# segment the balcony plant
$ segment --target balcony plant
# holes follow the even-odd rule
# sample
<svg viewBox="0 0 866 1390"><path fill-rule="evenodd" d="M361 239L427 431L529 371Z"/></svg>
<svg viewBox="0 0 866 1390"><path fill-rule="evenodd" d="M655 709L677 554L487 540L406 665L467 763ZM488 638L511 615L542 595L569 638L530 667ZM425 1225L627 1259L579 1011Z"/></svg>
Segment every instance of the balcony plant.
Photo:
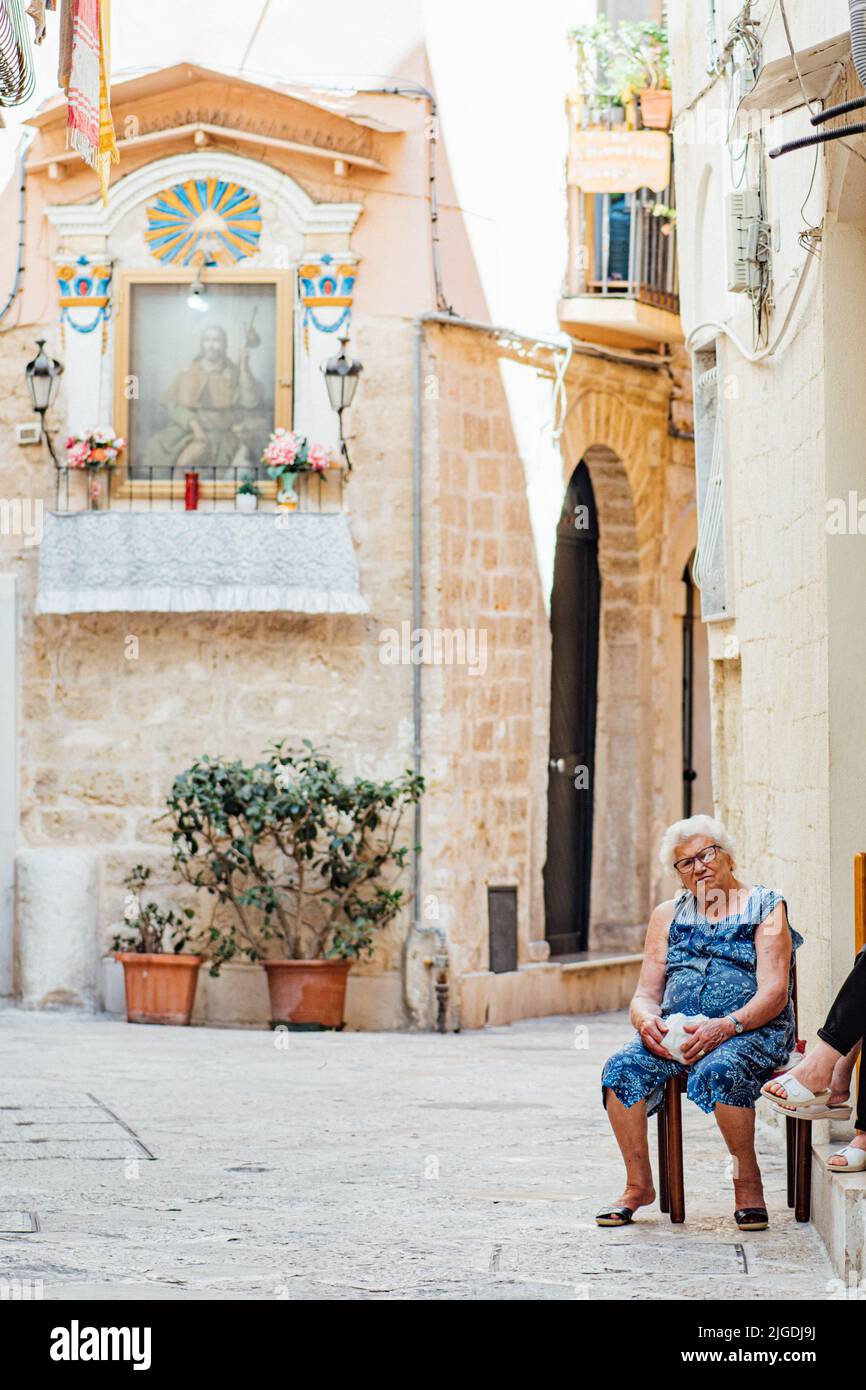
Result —
<svg viewBox="0 0 866 1390"><path fill-rule="evenodd" d="M290 510L296 509L298 504L296 485L298 475L302 473L324 473L331 465L331 455L324 445L310 441L307 437L297 432L278 428L271 435L262 457L269 476L278 481L277 503Z"/></svg>
<svg viewBox="0 0 866 1390"><path fill-rule="evenodd" d="M171 908L163 908L155 899L144 900L152 870L139 864L134 866L124 883L127 890L123 926L115 935L113 945L117 960L123 964L128 1022L188 1025L194 1001L199 969L204 956L187 952L195 938L194 909L185 908L178 912Z"/></svg>
<svg viewBox="0 0 866 1390"><path fill-rule="evenodd" d="M665 23L621 21L616 32L617 55L613 61L612 67L622 100L628 102L638 97L642 123L646 128L668 130L671 124L672 106L670 53L667 27Z"/></svg>
<svg viewBox="0 0 866 1390"><path fill-rule="evenodd" d="M253 474L247 473L242 478L236 492L236 507L239 512L250 513L256 510L260 493Z"/></svg>
<svg viewBox="0 0 866 1390"><path fill-rule="evenodd" d="M116 467L125 445L124 438L115 435L112 427L93 427L80 434L71 434L67 437L66 446L65 467L77 470L86 470L88 510L96 510L103 506L106 495L98 477L99 472L106 472Z"/></svg>
<svg viewBox="0 0 866 1390"><path fill-rule="evenodd" d="M400 883L409 849L397 840L403 812L423 794L423 780L409 772L397 780L380 782L346 776L331 759L306 740L298 750L277 742L261 761L253 765L203 756L175 779L167 805L175 863L181 879L216 900L208 932L213 974L236 957L262 962L268 976L272 1023L302 1028L342 1027L347 975L353 961L369 956L379 933L394 919L406 900Z"/></svg>
<svg viewBox="0 0 866 1390"><path fill-rule="evenodd" d="M613 70L617 51L614 30L606 16L601 15L592 23L574 27L568 33L575 57L576 95L580 106L581 124L596 125L610 125L623 123L626 115L625 106L618 91Z"/></svg>

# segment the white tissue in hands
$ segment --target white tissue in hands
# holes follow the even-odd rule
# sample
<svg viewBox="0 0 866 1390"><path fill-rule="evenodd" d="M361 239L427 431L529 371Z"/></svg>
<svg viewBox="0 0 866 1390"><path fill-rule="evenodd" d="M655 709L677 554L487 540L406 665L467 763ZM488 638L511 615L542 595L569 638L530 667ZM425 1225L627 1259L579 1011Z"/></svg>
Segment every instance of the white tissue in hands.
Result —
<svg viewBox="0 0 866 1390"><path fill-rule="evenodd" d="M682 1013L675 1013L662 1020L668 1031L662 1036L661 1045L678 1061L683 1063L682 1049L693 1035L686 1032L686 1025L695 1026L708 1021L708 1017L702 1014L690 1016Z"/></svg>

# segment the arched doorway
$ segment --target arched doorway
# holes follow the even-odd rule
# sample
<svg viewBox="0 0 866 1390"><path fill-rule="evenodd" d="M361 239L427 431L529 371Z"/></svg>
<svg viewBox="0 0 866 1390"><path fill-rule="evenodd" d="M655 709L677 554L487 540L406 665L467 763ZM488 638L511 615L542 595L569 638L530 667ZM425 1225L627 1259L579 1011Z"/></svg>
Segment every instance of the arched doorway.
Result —
<svg viewBox="0 0 866 1390"><path fill-rule="evenodd" d="M693 552L682 573L684 597L682 615L681 743L682 751L682 817L688 817L695 814L714 814L711 770L711 740L709 694L709 664L706 629L700 618L700 598L692 574Z"/></svg>
<svg viewBox="0 0 866 1390"><path fill-rule="evenodd" d="M598 557L599 529L593 488L586 462L581 460L571 477L557 529L551 609L551 640L552 644L547 858L544 870L545 932L553 957L585 950L588 943L590 900L599 631L601 587Z"/></svg>

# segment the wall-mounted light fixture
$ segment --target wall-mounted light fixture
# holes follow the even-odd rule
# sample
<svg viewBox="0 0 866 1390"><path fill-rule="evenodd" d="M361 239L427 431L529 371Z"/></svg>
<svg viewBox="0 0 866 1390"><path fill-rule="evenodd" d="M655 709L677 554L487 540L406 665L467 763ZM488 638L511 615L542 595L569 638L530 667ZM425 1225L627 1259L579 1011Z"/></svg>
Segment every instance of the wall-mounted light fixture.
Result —
<svg viewBox="0 0 866 1390"><path fill-rule="evenodd" d="M341 454L345 459L347 468L351 470L351 463L343 431L343 411L350 407L356 391L359 376L363 369L361 362L347 355L346 349L349 339L347 334L340 337L341 349L339 354L326 360L321 366L331 406L338 414Z"/></svg>
<svg viewBox="0 0 866 1390"><path fill-rule="evenodd" d="M190 309L200 312L208 311L210 305L203 280L203 270L218 265L215 259L211 254L206 254L199 260L186 302Z"/></svg>
<svg viewBox="0 0 866 1390"><path fill-rule="evenodd" d="M37 342L37 355L25 366L25 376L34 411L39 416L41 433L44 437L53 462L59 467L51 436L45 425L45 416L55 398L63 368L62 364L45 353L45 340L40 338Z"/></svg>

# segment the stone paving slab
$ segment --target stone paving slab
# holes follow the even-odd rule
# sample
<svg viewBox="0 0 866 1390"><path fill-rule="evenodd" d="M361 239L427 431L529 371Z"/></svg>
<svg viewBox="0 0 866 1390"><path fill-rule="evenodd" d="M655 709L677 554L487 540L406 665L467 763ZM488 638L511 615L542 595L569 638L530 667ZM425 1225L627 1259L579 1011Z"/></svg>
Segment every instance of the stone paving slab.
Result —
<svg viewBox="0 0 866 1390"><path fill-rule="evenodd" d="M784 1154L777 1131L761 1127L759 1145L772 1224L767 1234L736 1231L727 1155L713 1120L684 1105L687 1223L676 1228L653 1205L628 1230L599 1230L593 1212L622 1189L621 1163L600 1102L598 1079L605 1057L631 1033L624 1014L542 1019L460 1035L346 1033L276 1035L262 1031L143 1027L75 1014L39 1014L0 1009L0 1048L5 1059L0 1104L19 1106L44 1144L0 1143L0 1210L38 1213L38 1231L0 1233L0 1279L41 1281L45 1298L424 1300L810 1299L831 1297L832 1269L814 1229L796 1225L785 1203ZM17 1160L12 1150L41 1151L41 1162ZM92 1121L96 1143L81 1136Z"/></svg>

